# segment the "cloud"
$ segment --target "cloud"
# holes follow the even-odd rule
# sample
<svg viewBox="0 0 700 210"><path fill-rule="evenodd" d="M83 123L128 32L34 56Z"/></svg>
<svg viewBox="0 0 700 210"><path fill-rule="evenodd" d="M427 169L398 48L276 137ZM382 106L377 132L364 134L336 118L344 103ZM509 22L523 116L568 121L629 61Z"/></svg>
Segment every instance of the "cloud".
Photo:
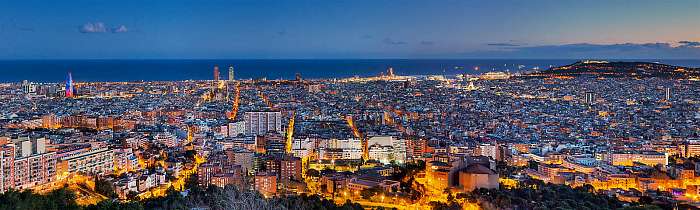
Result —
<svg viewBox="0 0 700 210"><path fill-rule="evenodd" d="M88 22L79 27L79 32L82 33L105 33L109 32L114 33L125 33L131 31L124 25L117 25L113 27L110 27L106 24L102 22Z"/></svg>
<svg viewBox="0 0 700 210"><path fill-rule="evenodd" d="M124 33L129 31L127 27L124 25L119 25L118 27L112 28L111 32L114 33Z"/></svg>
<svg viewBox="0 0 700 210"><path fill-rule="evenodd" d="M521 46L520 44L508 43L489 43L486 45L490 46L503 47L516 47Z"/></svg>
<svg viewBox="0 0 700 210"><path fill-rule="evenodd" d="M420 42L421 45L433 45L436 43L432 41L424 41L426 40Z"/></svg>
<svg viewBox="0 0 700 210"><path fill-rule="evenodd" d="M366 34L364 35L363 35L359 38L365 39L369 39L373 38L373 36Z"/></svg>
<svg viewBox="0 0 700 210"><path fill-rule="evenodd" d="M594 58L645 59L668 59L691 58L696 58L700 57L700 43L691 41L682 41L677 43L667 43L663 42L653 43L627 43L605 44L582 43L553 45L525 46L497 45L489 45L492 46L506 46L506 47L490 50L466 52L461 56L491 58L562 58L571 59Z"/></svg>
<svg viewBox="0 0 700 210"><path fill-rule="evenodd" d="M107 32L107 29L104 23L100 22L93 23L89 22L80 27L79 31L82 33L103 33Z"/></svg>
<svg viewBox="0 0 700 210"><path fill-rule="evenodd" d="M384 38L382 42L389 45L403 45L407 44L407 42L401 41L397 41L393 40L390 38Z"/></svg>
<svg viewBox="0 0 700 210"><path fill-rule="evenodd" d="M700 47L700 42L698 41L680 41L677 43L681 44L681 47Z"/></svg>
<svg viewBox="0 0 700 210"><path fill-rule="evenodd" d="M279 36L286 36L287 34L286 30L281 30L283 31L278 31L277 34Z"/></svg>

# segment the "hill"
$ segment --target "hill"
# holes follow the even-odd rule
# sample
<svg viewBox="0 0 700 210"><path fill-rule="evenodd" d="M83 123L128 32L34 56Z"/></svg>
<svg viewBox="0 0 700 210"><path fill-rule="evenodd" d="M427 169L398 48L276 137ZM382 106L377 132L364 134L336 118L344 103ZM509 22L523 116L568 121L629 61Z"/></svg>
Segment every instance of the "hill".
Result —
<svg viewBox="0 0 700 210"><path fill-rule="evenodd" d="M700 68L694 68L647 62L620 62L594 61L586 60L563 66L555 67L542 71L527 74L524 76L539 77L566 76L579 76L586 75L606 77L658 77L676 79L681 79L700 78Z"/></svg>

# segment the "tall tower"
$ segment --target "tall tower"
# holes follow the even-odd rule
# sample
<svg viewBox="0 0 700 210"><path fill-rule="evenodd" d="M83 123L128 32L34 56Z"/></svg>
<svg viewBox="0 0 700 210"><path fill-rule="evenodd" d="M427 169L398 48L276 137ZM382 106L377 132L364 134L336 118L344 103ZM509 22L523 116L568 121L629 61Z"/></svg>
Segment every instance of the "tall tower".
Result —
<svg viewBox="0 0 700 210"><path fill-rule="evenodd" d="M213 71L214 77L214 81L219 81L219 76L220 74L218 65L215 65L214 68L214 73Z"/></svg>
<svg viewBox="0 0 700 210"><path fill-rule="evenodd" d="M393 77L395 76L394 73L393 68L391 67L389 67L387 71L387 73L389 77Z"/></svg>
<svg viewBox="0 0 700 210"><path fill-rule="evenodd" d="M670 101L671 97L671 92L670 88L666 88L665 91L665 99L666 101Z"/></svg>
<svg viewBox="0 0 700 210"><path fill-rule="evenodd" d="M232 65L229 67L228 74L228 81L234 81L235 77L234 76L234 67Z"/></svg>
<svg viewBox="0 0 700 210"><path fill-rule="evenodd" d="M74 95L74 86L72 77L72 73L70 72L69 71L66 78L65 91L65 97L70 98L72 98Z"/></svg>
<svg viewBox="0 0 700 210"><path fill-rule="evenodd" d="M587 92L585 95L585 103L588 104L593 104L595 101L595 96L593 92Z"/></svg>

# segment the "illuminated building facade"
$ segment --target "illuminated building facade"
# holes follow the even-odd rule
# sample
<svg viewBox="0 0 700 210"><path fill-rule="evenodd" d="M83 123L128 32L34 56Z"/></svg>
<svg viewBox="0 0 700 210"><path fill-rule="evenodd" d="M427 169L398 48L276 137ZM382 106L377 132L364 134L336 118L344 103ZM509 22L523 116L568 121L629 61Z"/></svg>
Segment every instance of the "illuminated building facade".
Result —
<svg viewBox="0 0 700 210"><path fill-rule="evenodd" d="M113 149L105 148L101 148L99 149L95 149L69 155L62 158L59 167L59 172L68 172L69 174L74 173L80 172L90 174L95 174L104 175L112 173L114 169L114 163L113 159L114 153Z"/></svg>
<svg viewBox="0 0 700 210"><path fill-rule="evenodd" d="M499 185L499 176L495 171L488 168L480 164L472 164L458 172L458 183L461 189L468 192L472 191L479 188L490 189L498 189Z"/></svg>
<svg viewBox="0 0 700 210"><path fill-rule="evenodd" d="M274 174L262 172L263 173L257 173L255 176L254 185L255 189L265 196L269 196L273 195L277 193L277 176Z"/></svg>
<svg viewBox="0 0 700 210"><path fill-rule="evenodd" d="M219 81L220 75L219 69L218 65L216 65L214 66L213 75L214 81Z"/></svg>
<svg viewBox="0 0 700 210"><path fill-rule="evenodd" d="M610 155L609 160L612 165L619 166L632 166L636 163L640 163L646 165L652 166L659 165L665 166L668 165L668 158L667 154L651 151L643 151L638 153L615 153Z"/></svg>
<svg viewBox="0 0 700 210"><path fill-rule="evenodd" d="M281 120L282 120L281 112L271 111L262 111L258 112L247 112L244 114L245 128L245 135L263 135L266 133L271 131L276 132L281 132L282 124Z"/></svg>
<svg viewBox="0 0 700 210"><path fill-rule="evenodd" d="M233 81L235 80L234 73L235 73L234 71L234 67L232 66L230 66L228 70L228 81Z"/></svg>
<svg viewBox="0 0 700 210"><path fill-rule="evenodd" d="M52 182L56 179L56 152L46 152L46 139L42 138L36 139L31 139L27 137L22 137L15 139L5 139L6 142L0 144L0 193L12 189L30 189L36 186Z"/></svg>
<svg viewBox="0 0 700 210"><path fill-rule="evenodd" d="M74 97L74 83L72 77L72 73L70 72L69 71L66 78L65 91L65 97L70 98Z"/></svg>
<svg viewBox="0 0 700 210"><path fill-rule="evenodd" d="M285 156L280 162L280 179L282 182L286 182L290 180L301 180L302 171L302 167L301 158L295 157Z"/></svg>

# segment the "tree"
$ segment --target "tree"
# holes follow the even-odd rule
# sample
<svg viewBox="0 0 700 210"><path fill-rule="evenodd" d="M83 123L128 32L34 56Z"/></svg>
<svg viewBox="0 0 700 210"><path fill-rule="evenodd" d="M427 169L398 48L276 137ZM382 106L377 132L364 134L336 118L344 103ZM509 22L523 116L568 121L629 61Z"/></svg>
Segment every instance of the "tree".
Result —
<svg viewBox="0 0 700 210"><path fill-rule="evenodd" d="M320 177L321 175L319 171L314 169L308 169L306 172L307 175L313 177Z"/></svg>
<svg viewBox="0 0 700 210"><path fill-rule="evenodd" d="M530 169L537 170L539 165L539 163L535 161L529 160L528 163L528 168Z"/></svg>
<svg viewBox="0 0 700 210"><path fill-rule="evenodd" d="M651 197L647 196L642 196L640 197L638 202L642 204L650 204L654 201L653 200Z"/></svg>
<svg viewBox="0 0 700 210"><path fill-rule="evenodd" d="M376 187L373 187L371 188L364 189L360 191L360 194L363 199L368 199L377 194L382 190Z"/></svg>
<svg viewBox="0 0 700 210"><path fill-rule="evenodd" d="M118 195L115 191L113 186L112 183L106 180L102 179L98 176L94 176L95 187L95 191L100 194L110 198L116 198L119 196Z"/></svg>

